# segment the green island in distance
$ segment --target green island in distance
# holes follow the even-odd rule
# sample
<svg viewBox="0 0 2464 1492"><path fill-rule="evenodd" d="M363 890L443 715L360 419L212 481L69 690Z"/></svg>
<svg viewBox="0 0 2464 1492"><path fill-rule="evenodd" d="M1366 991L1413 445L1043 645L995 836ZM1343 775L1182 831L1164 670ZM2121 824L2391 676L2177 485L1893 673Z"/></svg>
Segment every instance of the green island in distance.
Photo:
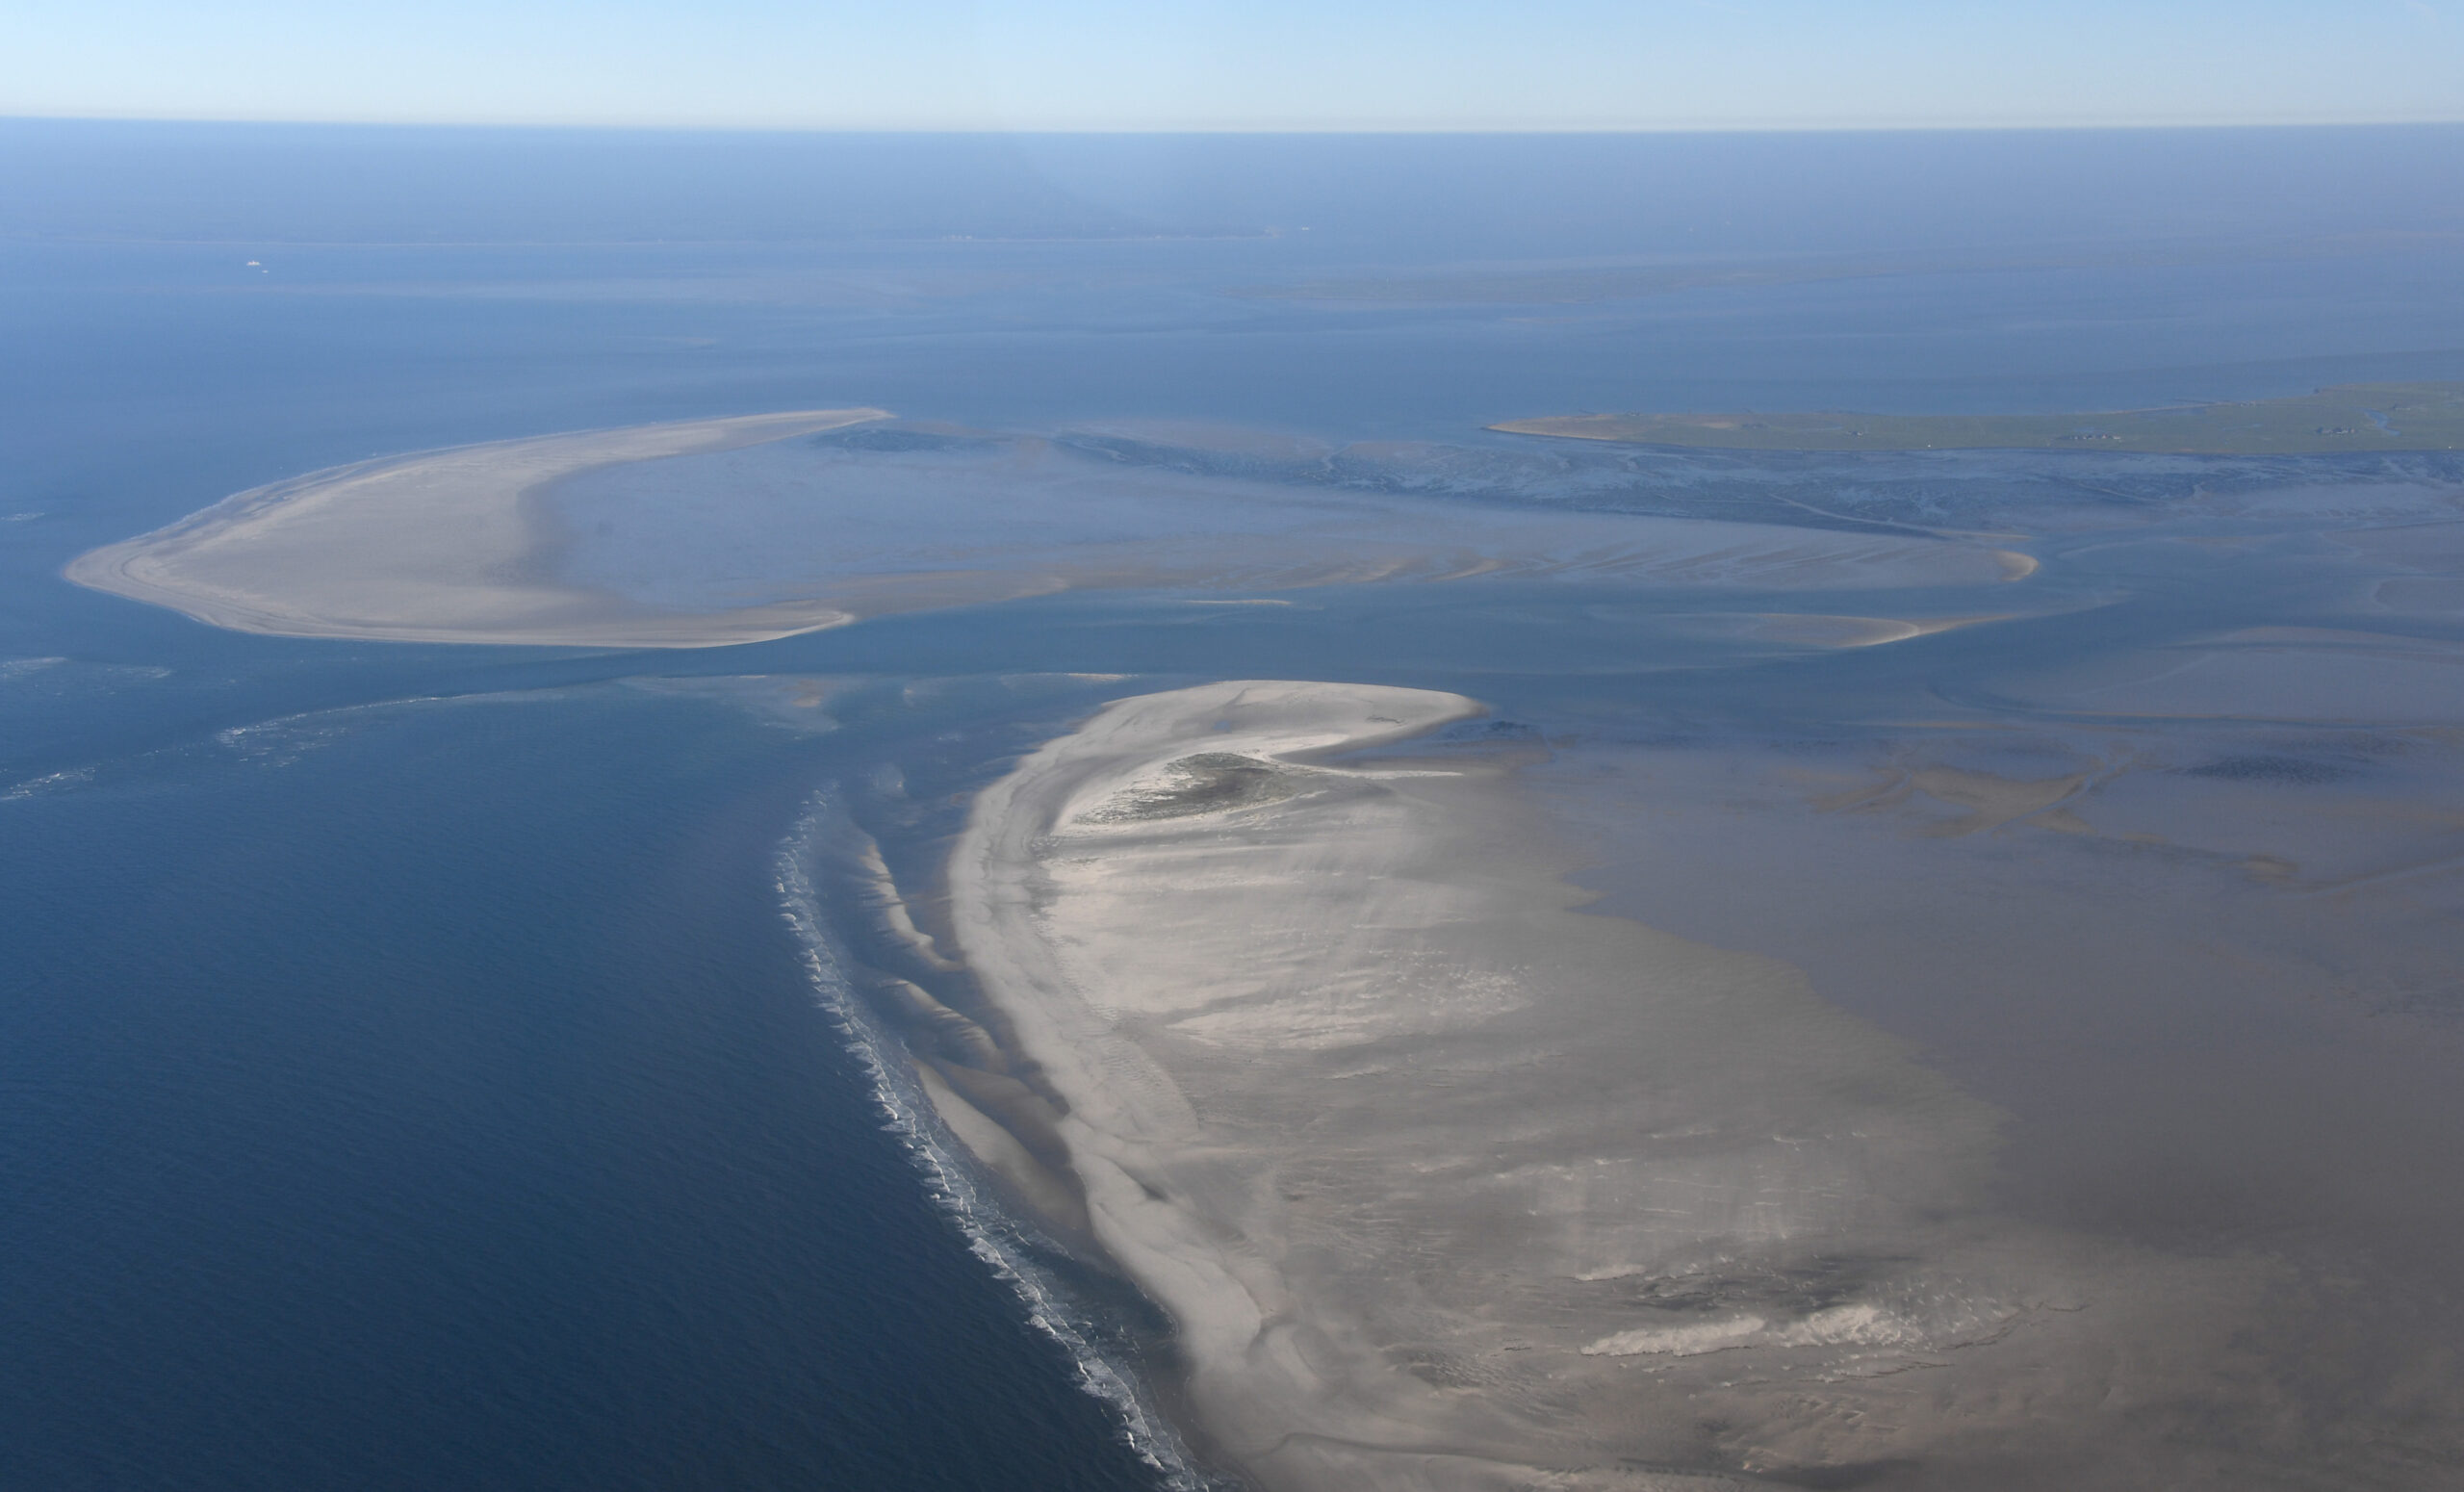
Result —
<svg viewBox="0 0 2464 1492"><path fill-rule="evenodd" d="M2337 384L2305 396L2243 402L2216 402L2112 412L1989 415L1888 415L1846 413L1630 414L1554 416L1502 422L1488 428L1512 433L1666 446L1775 450L2070 450L2179 454L2290 454L2464 450L2464 382Z"/></svg>

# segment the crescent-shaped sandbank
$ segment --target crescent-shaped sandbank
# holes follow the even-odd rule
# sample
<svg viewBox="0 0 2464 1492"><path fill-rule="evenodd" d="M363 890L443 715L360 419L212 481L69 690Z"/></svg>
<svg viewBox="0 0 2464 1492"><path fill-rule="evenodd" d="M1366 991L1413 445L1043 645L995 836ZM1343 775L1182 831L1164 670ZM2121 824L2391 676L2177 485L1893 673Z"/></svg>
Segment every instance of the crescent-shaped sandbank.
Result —
<svg viewBox="0 0 2464 1492"><path fill-rule="evenodd" d="M552 484L603 467L743 447L885 418L886 410L859 408L778 413L557 434L413 453L320 471L239 494L164 528L82 554L63 574L80 585L165 606L227 630L285 635L440 642L509 642L639 647L697 647L778 637L851 620L837 606L798 603L702 613L664 611L558 579L552 562L562 536L541 498Z"/></svg>

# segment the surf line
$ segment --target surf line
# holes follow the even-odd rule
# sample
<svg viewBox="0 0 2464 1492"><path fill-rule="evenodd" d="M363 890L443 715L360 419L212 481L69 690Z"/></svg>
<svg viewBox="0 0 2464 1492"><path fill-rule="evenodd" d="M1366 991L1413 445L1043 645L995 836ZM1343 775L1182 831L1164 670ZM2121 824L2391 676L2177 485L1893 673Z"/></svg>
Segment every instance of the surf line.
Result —
<svg viewBox="0 0 2464 1492"><path fill-rule="evenodd" d="M1219 1483L1199 1471L1178 1434L1151 1404L1134 1371L1104 1349L1058 1278L1033 1256L1032 1230L996 1198L964 1147L939 1117L900 1037L869 1007L847 973L849 959L829 927L813 869L834 835L848 826L833 784L814 791L775 857L774 887L816 1001L866 1075L874 1104L923 1180L927 1196L956 1224L973 1255L1019 1299L1029 1324L1063 1349L1072 1363L1075 1383L1111 1412L1120 1440L1174 1492L1218 1492Z"/></svg>

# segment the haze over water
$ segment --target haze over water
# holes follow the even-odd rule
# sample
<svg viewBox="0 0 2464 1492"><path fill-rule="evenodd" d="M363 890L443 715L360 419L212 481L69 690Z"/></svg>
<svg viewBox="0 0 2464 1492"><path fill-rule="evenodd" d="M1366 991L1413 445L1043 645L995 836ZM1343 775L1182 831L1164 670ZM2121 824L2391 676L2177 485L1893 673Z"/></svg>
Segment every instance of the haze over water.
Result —
<svg viewBox="0 0 2464 1492"><path fill-rule="evenodd" d="M779 859L821 793L874 835L903 885L935 878L972 796L1108 700L1225 679L1334 680L1469 695L1506 728L1425 749L1511 756L1607 914L1804 969L1812 989L1995 1114L1994 1215L2169 1261L2220 1262L2281 1303L2276 1339L2230 1338L2238 1390L2165 1401L2142 1421L2189 1439L2264 1427L2312 1477L2435 1486L2454 1391L2445 1245L2464 1209L2456 1133L2457 552L2411 537L2454 523L2455 459L1649 457L1483 433L1517 416L1630 409L2066 410L2283 396L2336 382L2464 378L2464 136L2450 130L1510 139L824 138L15 123L0 127L10 359L0 498L0 823L7 826L0 1178L0 1481L53 1487L1144 1486L1162 1478L918 1175L782 920ZM1216 593L1130 586L914 611L735 649L657 653L299 640L227 633L57 580L63 563L254 486L368 456L587 427L855 404L1002 438L1104 433L1120 464L1300 494L1367 489L1487 515L1671 515L1857 531L1986 533L2043 563L2024 583L1706 595L1578 574L1271 592L1291 605L1191 605ZM1122 1289L1061 1275L1092 1351L1163 1373L1158 1318ZM1349 489L1262 458L1258 432L1361 452ZM925 464L912 448L821 436L778 459ZM1880 644L1860 619L1960 620L2015 617ZM1670 266L1752 270L1751 283L1664 285ZM629 575L624 531L573 562ZM1100 519L1059 513L1055 544L1101 542Z"/></svg>

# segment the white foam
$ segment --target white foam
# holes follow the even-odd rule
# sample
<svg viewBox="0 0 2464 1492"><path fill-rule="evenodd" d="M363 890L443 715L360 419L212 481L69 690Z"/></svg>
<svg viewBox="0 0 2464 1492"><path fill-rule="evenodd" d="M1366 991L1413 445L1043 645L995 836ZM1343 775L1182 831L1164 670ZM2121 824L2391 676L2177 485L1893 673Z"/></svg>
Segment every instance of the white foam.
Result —
<svg viewBox="0 0 2464 1492"><path fill-rule="evenodd" d="M1612 1334L1580 1348L1583 1356L1624 1356L1649 1353L1686 1356L1733 1349L1749 1344L1764 1332L1768 1325L1762 1318L1750 1316L1672 1327L1631 1329Z"/></svg>
<svg viewBox="0 0 2464 1492"><path fill-rule="evenodd" d="M1029 1254L1027 1228L998 1204L941 1122L890 1034L856 994L823 917L809 864L826 850L820 836L838 819L827 788L815 793L777 856L775 886L818 1001L870 1078L875 1101L885 1116L884 1129L899 1138L924 1180L929 1197L957 1222L972 1252L1017 1295L1030 1324L1065 1349L1075 1365L1077 1385L1111 1410L1122 1441L1175 1492L1205 1492L1211 1480L1196 1470L1179 1437L1146 1400L1128 1369L1111 1358L1073 1315L1063 1286Z"/></svg>
<svg viewBox="0 0 2464 1492"><path fill-rule="evenodd" d="M0 794L0 801L16 801L47 793L66 790L85 785L92 781L95 769L91 764L54 772L18 782Z"/></svg>

